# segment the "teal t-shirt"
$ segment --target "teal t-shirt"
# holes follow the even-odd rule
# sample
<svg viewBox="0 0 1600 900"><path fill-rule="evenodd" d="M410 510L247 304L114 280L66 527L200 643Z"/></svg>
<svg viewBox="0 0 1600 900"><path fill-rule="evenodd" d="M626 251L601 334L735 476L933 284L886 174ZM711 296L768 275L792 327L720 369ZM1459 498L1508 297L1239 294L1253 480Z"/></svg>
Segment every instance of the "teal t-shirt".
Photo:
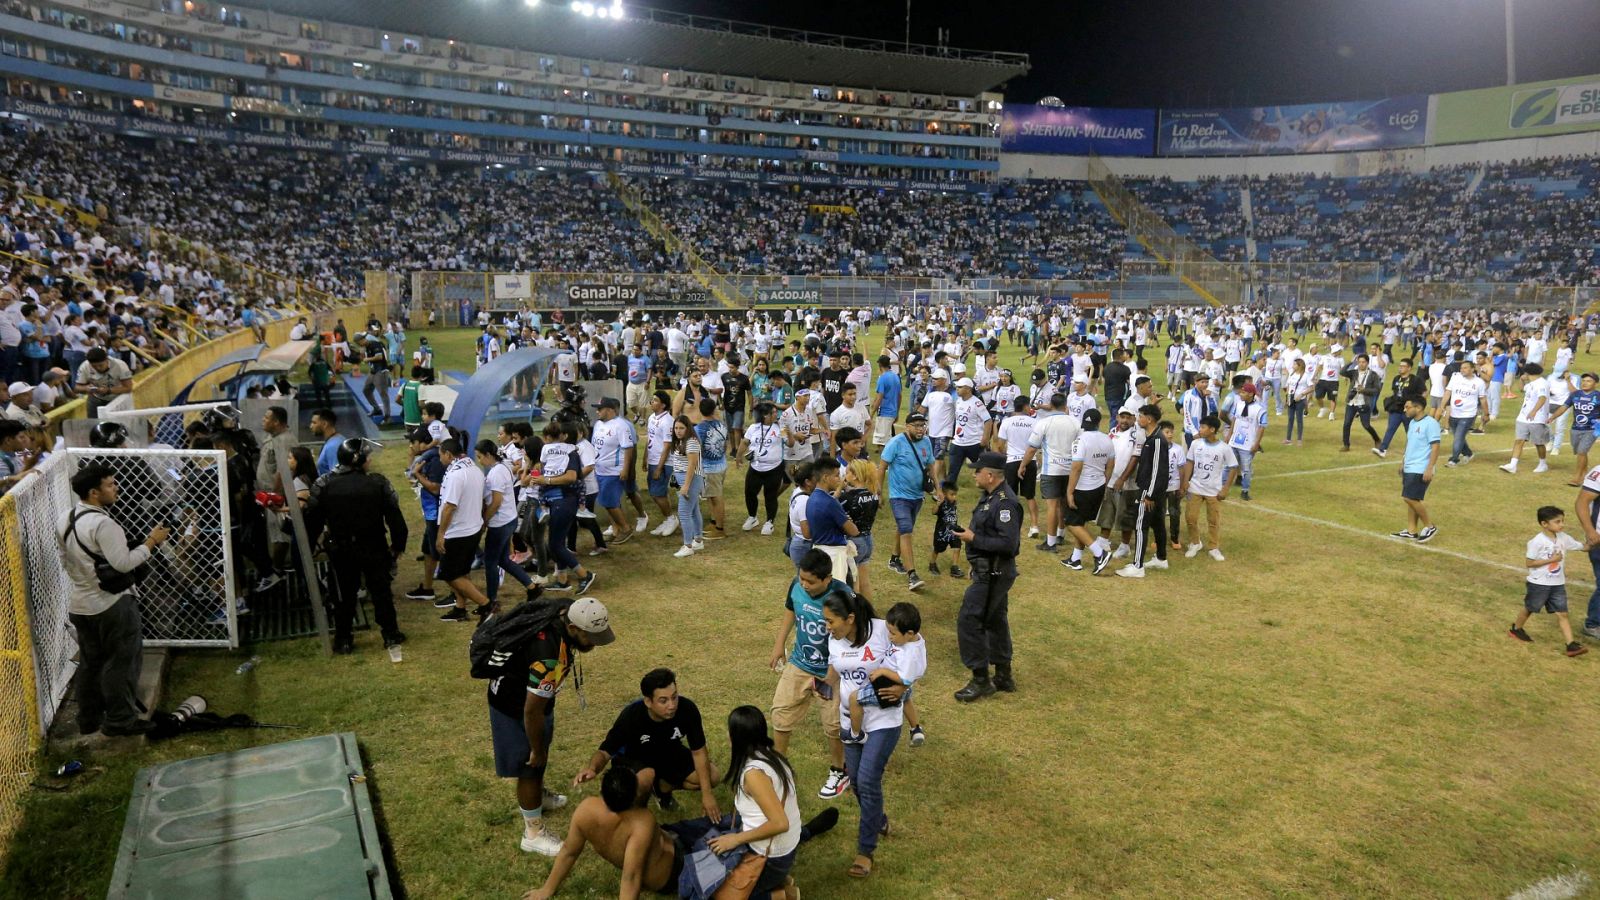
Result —
<svg viewBox="0 0 1600 900"><path fill-rule="evenodd" d="M828 642L829 636L823 616L823 597L835 590L848 590L848 586L834 579L821 597L813 597L807 593L798 578L792 579L785 605L795 616L796 636L789 658L794 665L816 678L826 677L829 657Z"/></svg>
<svg viewBox="0 0 1600 900"><path fill-rule="evenodd" d="M1430 416L1411 421L1407 428L1407 441L1404 454L1403 471L1407 473L1420 474L1425 472L1432 445L1440 442L1442 432L1438 421Z"/></svg>

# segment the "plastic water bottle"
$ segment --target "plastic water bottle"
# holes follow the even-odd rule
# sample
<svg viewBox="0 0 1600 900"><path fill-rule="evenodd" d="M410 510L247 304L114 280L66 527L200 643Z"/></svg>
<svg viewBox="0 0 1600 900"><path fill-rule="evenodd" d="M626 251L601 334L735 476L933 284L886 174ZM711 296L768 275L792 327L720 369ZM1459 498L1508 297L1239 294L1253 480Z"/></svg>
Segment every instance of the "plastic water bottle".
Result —
<svg viewBox="0 0 1600 900"><path fill-rule="evenodd" d="M261 659L258 655L253 657L236 667L236 675L243 675L253 670L260 663Z"/></svg>

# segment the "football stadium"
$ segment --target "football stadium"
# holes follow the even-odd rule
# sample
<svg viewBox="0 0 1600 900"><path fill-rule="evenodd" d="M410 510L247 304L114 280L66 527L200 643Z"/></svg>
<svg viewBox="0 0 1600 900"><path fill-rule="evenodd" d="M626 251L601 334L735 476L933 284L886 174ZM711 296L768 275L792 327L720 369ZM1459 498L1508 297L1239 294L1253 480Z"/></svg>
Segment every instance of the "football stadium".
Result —
<svg viewBox="0 0 1600 900"><path fill-rule="evenodd" d="M1600 453L1600 50L1600 8L1587 0L1471 0L975 7L941 0L784 6L715 0L271 0L5 0L0 23L0 898L928 897L961 898L1353 896L1566 898L1600 896Z"/></svg>

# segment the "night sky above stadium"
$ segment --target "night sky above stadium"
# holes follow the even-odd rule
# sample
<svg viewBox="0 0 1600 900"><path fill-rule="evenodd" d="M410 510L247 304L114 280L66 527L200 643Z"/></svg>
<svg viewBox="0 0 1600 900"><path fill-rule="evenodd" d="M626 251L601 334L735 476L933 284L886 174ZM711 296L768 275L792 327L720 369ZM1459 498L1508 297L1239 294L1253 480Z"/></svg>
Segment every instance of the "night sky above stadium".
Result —
<svg viewBox="0 0 1600 900"><path fill-rule="evenodd" d="M1028 102L1053 94L1070 105L1141 106L1247 105L1381 97L1394 94L1468 89L1505 83L1505 0L1101 0L979 3L972 0L912 0L911 41L934 44L938 27L950 29L950 46L1030 53L1033 72L1005 86L1008 100ZM1600 73L1600 0L1515 0L1518 82ZM742 0L647 0L642 4L683 12L882 39L903 40L905 16L904 0L805 0L783 3Z"/></svg>

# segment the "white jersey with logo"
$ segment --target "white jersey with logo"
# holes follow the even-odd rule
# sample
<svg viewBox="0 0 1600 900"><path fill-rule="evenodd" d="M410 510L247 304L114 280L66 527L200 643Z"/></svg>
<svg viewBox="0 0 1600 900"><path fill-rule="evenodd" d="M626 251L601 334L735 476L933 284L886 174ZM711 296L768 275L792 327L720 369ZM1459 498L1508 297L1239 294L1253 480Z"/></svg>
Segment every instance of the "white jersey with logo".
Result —
<svg viewBox="0 0 1600 900"><path fill-rule="evenodd" d="M670 443L672 438L674 419L670 411L651 414L647 421L647 452L646 461L651 467L663 462L667 447Z"/></svg>
<svg viewBox="0 0 1600 900"><path fill-rule="evenodd" d="M1544 377L1538 377L1527 383L1524 388L1522 404L1517 417L1517 422L1531 424L1547 424L1549 420L1550 400L1550 384Z"/></svg>
<svg viewBox="0 0 1600 900"><path fill-rule="evenodd" d="M1267 406L1259 401L1253 402L1251 411L1246 415L1243 398L1236 398L1230 413L1232 421L1232 429L1229 443L1233 448L1249 450L1253 449L1258 435L1262 433L1267 425Z"/></svg>
<svg viewBox="0 0 1600 900"><path fill-rule="evenodd" d="M1115 456L1115 449L1111 440L1106 434L1096 431L1084 431L1078 437L1073 446L1071 459L1074 464L1083 463L1074 490L1085 491L1093 490L1105 486L1107 465Z"/></svg>
<svg viewBox="0 0 1600 900"><path fill-rule="evenodd" d="M1025 453L1037 421L1034 417L1020 413L1008 416L999 424L998 437L1005 442L1006 448L1005 452L1007 462L1019 462Z"/></svg>
<svg viewBox="0 0 1600 900"><path fill-rule="evenodd" d="M949 438L953 436L955 427L955 414L956 398L949 392L930 390L923 402L928 420L928 435L932 438Z"/></svg>
<svg viewBox="0 0 1600 900"><path fill-rule="evenodd" d="M1555 557L1555 561L1543 566L1528 568L1526 579L1528 583L1548 586L1565 585L1564 552L1572 550L1581 550L1584 546L1571 536L1562 531L1553 538L1542 530L1527 543L1526 552L1526 559L1544 559Z"/></svg>
<svg viewBox="0 0 1600 900"><path fill-rule="evenodd" d="M1448 415L1452 418L1473 418L1478 415L1480 402L1486 399L1487 387L1481 378L1458 372L1453 375L1445 389L1448 396L1449 410Z"/></svg>
<svg viewBox="0 0 1600 900"><path fill-rule="evenodd" d="M1207 442L1203 440L1195 440L1189 446L1186 459L1193 467L1189 482L1189 492L1197 496L1214 497L1219 495L1223 486L1226 469L1237 466L1237 457L1232 448L1221 442Z"/></svg>
<svg viewBox="0 0 1600 900"><path fill-rule="evenodd" d="M1066 412L1081 424L1084 414L1090 409L1099 408L1096 396L1091 392L1086 391L1082 394L1074 393L1068 395L1066 406Z"/></svg>
<svg viewBox="0 0 1600 900"><path fill-rule="evenodd" d="M954 406L954 429L952 443L957 446L975 446L981 443L984 437L985 423L990 420L990 415L982 399L975 395L966 399L956 398Z"/></svg>

